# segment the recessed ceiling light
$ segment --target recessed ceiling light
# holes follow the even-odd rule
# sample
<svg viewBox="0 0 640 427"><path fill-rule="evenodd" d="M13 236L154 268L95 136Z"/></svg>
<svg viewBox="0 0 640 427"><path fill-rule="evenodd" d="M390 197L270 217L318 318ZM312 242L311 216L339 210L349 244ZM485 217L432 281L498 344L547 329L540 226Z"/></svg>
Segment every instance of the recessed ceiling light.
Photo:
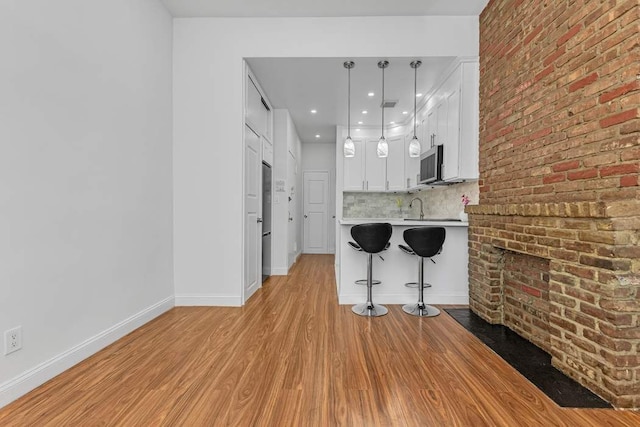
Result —
<svg viewBox="0 0 640 427"><path fill-rule="evenodd" d="M370 97L372 97L376 94L373 92L369 92L368 95Z"/></svg>
<svg viewBox="0 0 640 427"><path fill-rule="evenodd" d="M408 113L408 111L403 111L402 113L403 115L407 115Z"/></svg>
<svg viewBox="0 0 640 427"><path fill-rule="evenodd" d="M309 111L313 114L316 114L317 112L317 110L313 109Z"/></svg>
<svg viewBox="0 0 640 427"><path fill-rule="evenodd" d="M391 122L388 123L392 125L395 124L395 121L391 121Z"/></svg>
<svg viewBox="0 0 640 427"><path fill-rule="evenodd" d="M363 114L368 114L368 111L367 110L363 110L362 113Z"/></svg>
<svg viewBox="0 0 640 427"><path fill-rule="evenodd" d="M417 92L416 97L420 97L424 94L421 93L418 93Z"/></svg>
<svg viewBox="0 0 640 427"><path fill-rule="evenodd" d="M320 136L321 135L317 134L316 133L315 138L320 138Z"/></svg>
<svg viewBox="0 0 640 427"><path fill-rule="evenodd" d="M356 122L360 125L361 125L364 123L361 121Z"/></svg>
<svg viewBox="0 0 640 427"><path fill-rule="evenodd" d="M358 129L354 129L359 132L361 129L357 128Z"/></svg>

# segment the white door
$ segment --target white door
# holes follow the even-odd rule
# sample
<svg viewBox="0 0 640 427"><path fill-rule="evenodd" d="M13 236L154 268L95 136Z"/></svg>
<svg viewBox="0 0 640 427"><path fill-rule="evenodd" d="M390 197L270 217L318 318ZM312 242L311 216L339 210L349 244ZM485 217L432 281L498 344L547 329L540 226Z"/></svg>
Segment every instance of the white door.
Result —
<svg viewBox="0 0 640 427"><path fill-rule="evenodd" d="M260 137L249 127L245 125L245 226L244 251L244 302L259 288L261 282L260 278L261 262L261 240L262 233L259 215L261 204L261 184Z"/></svg>
<svg viewBox="0 0 640 427"><path fill-rule="evenodd" d="M328 171L319 171L315 172L303 172L304 198L304 253L328 253L328 237L327 233L329 202L329 175Z"/></svg>

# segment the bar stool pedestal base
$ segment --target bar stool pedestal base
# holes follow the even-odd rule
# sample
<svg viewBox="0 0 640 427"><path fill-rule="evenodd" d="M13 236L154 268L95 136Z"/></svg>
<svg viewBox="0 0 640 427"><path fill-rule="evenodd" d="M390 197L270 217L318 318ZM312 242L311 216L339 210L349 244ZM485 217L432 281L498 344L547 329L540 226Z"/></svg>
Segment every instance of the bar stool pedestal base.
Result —
<svg viewBox="0 0 640 427"><path fill-rule="evenodd" d="M353 313L361 316L370 317L377 317L385 315L388 313L388 309L382 305L376 304L365 303L361 304L353 305L352 309Z"/></svg>
<svg viewBox="0 0 640 427"><path fill-rule="evenodd" d="M425 304L413 303L415 304L407 304L402 307L404 312L414 316L423 317L434 317L440 315L440 310L435 307Z"/></svg>

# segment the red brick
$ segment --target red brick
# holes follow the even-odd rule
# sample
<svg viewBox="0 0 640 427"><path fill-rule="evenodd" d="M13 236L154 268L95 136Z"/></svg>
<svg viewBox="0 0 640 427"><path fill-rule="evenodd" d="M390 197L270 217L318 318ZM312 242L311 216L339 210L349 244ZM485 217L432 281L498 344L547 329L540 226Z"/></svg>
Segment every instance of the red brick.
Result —
<svg viewBox="0 0 640 427"><path fill-rule="evenodd" d="M553 65L549 65L549 66L539 73L535 75L534 80L534 81L538 82L540 80L553 73L554 69L555 69Z"/></svg>
<svg viewBox="0 0 640 427"><path fill-rule="evenodd" d="M581 163L577 160L573 160L571 161L556 164L552 166L552 170L555 172L561 172L579 168Z"/></svg>
<svg viewBox="0 0 640 427"><path fill-rule="evenodd" d="M598 75L597 73L593 73L573 83L569 86L569 92L573 92L593 83L598 79Z"/></svg>
<svg viewBox="0 0 640 427"><path fill-rule="evenodd" d="M557 46L560 46L565 43L579 32L582 28L582 23L577 23L579 24L574 25L569 31L560 37L557 41Z"/></svg>
<svg viewBox="0 0 640 427"><path fill-rule="evenodd" d="M623 187L627 187L638 186L638 176L624 176L620 178L620 186Z"/></svg>
<svg viewBox="0 0 640 427"><path fill-rule="evenodd" d="M526 45L528 44L542 31L543 27L542 25L538 25L524 40L524 44Z"/></svg>
<svg viewBox="0 0 640 427"><path fill-rule="evenodd" d="M600 169L600 176L605 177L613 175L622 175L638 173L640 166L636 163L630 163L626 164L622 164L611 166L605 167Z"/></svg>
<svg viewBox="0 0 640 427"><path fill-rule="evenodd" d="M594 178L598 176L598 170L594 168L595 169L579 170L581 171L569 172L566 177L570 180L576 180L589 179Z"/></svg>
<svg viewBox="0 0 640 427"><path fill-rule="evenodd" d="M636 118L640 117L639 113L639 109L635 109L629 110L608 117L599 121L600 127L604 128L626 122Z"/></svg>
<svg viewBox="0 0 640 427"><path fill-rule="evenodd" d="M543 177L543 182L544 184L548 184L560 182L564 181L566 178L564 173L559 173L551 175L550 175Z"/></svg>
<svg viewBox="0 0 640 427"><path fill-rule="evenodd" d="M610 91L603 93L599 98L599 103L605 103L628 93L632 91L640 89L640 80L636 80L634 81Z"/></svg>
<svg viewBox="0 0 640 427"><path fill-rule="evenodd" d="M561 47L557 49L554 53L550 55L546 58L545 59L543 63L544 66L547 67L551 64L558 58L566 52L565 46L561 46Z"/></svg>

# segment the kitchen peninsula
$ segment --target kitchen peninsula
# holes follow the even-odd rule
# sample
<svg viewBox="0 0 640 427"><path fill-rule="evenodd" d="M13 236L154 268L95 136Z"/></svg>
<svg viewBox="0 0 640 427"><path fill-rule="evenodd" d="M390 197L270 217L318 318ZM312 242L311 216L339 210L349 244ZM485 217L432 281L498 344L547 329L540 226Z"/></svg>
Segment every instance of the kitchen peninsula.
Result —
<svg viewBox="0 0 640 427"><path fill-rule="evenodd" d="M433 286L425 290L425 302L429 304L468 304L468 223L457 220L432 220L374 219L358 218L340 220L339 241L336 256L336 277L340 304L354 304L364 302L366 298L366 286L356 285L355 281L366 277L366 254L353 250L347 243L352 240L350 230L353 225L375 222L386 222L392 224L393 232L388 250L379 253L384 260L377 256L373 257L373 270L374 278L383 282L379 285L375 285L373 289L374 302L382 304L404 304L417 301L418 291L414 288L409 288L403 285L407 282L416 282L418 274L418 258L404 253L398 248L398 244L404 244L403 233L407 228L434 226L445 227L446 237L442 252L434 257L435 264L425 259L425 281Z"/></svg>

